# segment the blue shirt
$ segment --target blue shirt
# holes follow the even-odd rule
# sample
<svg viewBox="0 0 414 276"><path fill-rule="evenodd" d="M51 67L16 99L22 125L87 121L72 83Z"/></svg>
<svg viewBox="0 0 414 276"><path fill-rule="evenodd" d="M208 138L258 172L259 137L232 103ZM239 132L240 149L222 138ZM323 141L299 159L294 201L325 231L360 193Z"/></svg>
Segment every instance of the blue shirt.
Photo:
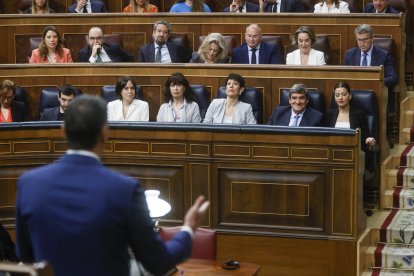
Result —
<svg viewBox="0 0 414 276"><path fill-rule="evenodd" d="M192 6L190 6L186 5L183 1L183 3L177 3L172 6L170 10L170 12L174 13L179 12L192 12ZM204 5L204 12L211 12L211 10L206 4L202 4Z"/></svg>

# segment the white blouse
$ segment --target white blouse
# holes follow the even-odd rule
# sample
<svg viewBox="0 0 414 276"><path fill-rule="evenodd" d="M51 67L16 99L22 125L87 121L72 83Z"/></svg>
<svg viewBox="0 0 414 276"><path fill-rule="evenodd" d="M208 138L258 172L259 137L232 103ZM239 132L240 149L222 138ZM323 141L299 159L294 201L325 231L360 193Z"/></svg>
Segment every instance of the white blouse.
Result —
<svg viewBox="0 0 414 276"><path fill-rule="evenodd" d="M343 1L339 1L339 5L338 9L335 5L333 5L330 7L329 8L326 2L327 1L323 1L316 4L315 3L314 9L314 13L350 13L349 7L348 3Z"/></svg>

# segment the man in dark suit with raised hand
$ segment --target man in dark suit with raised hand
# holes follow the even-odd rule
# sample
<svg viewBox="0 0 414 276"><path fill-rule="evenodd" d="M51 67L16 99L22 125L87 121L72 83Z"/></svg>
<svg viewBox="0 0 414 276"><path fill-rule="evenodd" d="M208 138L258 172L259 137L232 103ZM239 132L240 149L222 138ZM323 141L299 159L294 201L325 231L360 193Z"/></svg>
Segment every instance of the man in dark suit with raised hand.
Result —
<svg viewBox="0 0 414 276"><path fill-rule="evenodd" d="M172 27L170 23L164 20L161 20L154 23L152 36L154 41L145 45L140 49L139 54L139 61L142 62L170 63L186 63L190 61L191 55L190 51L181 45L177 45L172 42L168 41L169 36L172 30Z"/></svg>
<svg viewBox="0 0 414 276"><path fill-rule="evenodd" d="M227 7L222 11L227 12L246 13L255 12L259 12L259 6L246 0L233 0L229 7Z"/></svg>
<svg viewBox="0 0 414 276"><path fill-rule="evenodd" d="M274 13L283 13L287 12L291 13L296 12L304 12L305 10L303 4L301 0L259 0L259 12Z"/></svg>
<svg viewBox="0 0 414 276"><path fill-rule="evenodd" d="M23 263L47 261L52 265L55 276L92 275L117 275L126 276L130 274L128 248L131 248L137 260L150 272L157 275L163 274L190 256L194 232L206 213L209 203L200 195L185 216L183 228L171 241L164 243L154 231L154 224L150 217L144 193L138 182L130 177L125 176L104 167L99 158L104 149L108 135L106 102L96 96L84 95L75 98L69 105L65 113L63 129L70 149L57 162L30 171L22 175L18 182L16 230L17 246L17 253Z"/></svg>
<svg viewBox="0 0 414 276"><path fill-rule="evenodd" d="M269 44L262 41L262 32L260 27L256 24L251 24L246 28L245 39L245 43L239 47L232 49L232 56L231 63L240 64L280 64L281 62L280 50L274 45Z"/></svg>
<svg viewBox="0 0 414 276"><path fill-rule="evenodd" d="M89 31L86 38L88 42L88 46L81 49L78 53L78 62L88 62L92 63L107 62L134 62L134 57L130 54L123 50L119 45L115 44L109 44L103 42L104 35L102 29L98 27L92 27Z"/></svg>
<svg viewBox="0 0 414 276"><path fill-rule="evenodd" d="M309 95L306 86L302 84L294 84L289 92L289 102L290 106L279 106L275 108L268 122L269 125L291 126L296 127L309 126L320 126L322 121L323 114L320 112L308 106L309 100Z"/></svg>
<svg viewBox="0 0 414 276"><path fill-rule="evenodd" d="M398 76L394 64L394 60L390 52L373 45L373 37L374 39L373 29L370 25L362 24L357 27L354 32L358 46L350 49L346 51L343 64L345 65L360 66L384 66L384 82L388 89L388 110L391 114L395 109L395 101L394 86L398 84Z"/></svg>
<svg viewBox="0 0 414 276"><path fill-rule="evenodd" d="M99 1L89 0L76 0L76 3L73 4L68 7L68 12L71 13L107 13L106 8L103 2Z"/></svg>
<svg viewBox="0 0 414 276"><path fill-rule="evenodd" d="M67 84L62 84L58 89L58 96L59 106L55 107L49 108L44 109L40 116L40 121L61 121L63 120L65 111L70 102L72 101L77 93L76 89L71 85Z"/></svg>

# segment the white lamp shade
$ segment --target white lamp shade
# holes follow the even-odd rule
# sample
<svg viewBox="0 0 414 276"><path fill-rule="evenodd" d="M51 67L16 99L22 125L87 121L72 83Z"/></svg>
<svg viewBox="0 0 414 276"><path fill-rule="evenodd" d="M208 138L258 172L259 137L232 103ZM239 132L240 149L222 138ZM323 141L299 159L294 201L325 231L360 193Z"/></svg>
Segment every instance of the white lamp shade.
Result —
<svg viewBox="0 0 414 276"><path fill-rule="evenodd" d="M168 213L169 213L171 209L171 205L166 201L159 198L157 197L160 195L160 191L156 190L146 190L145 193L147 203L149 211L150 211L150 217L155 218L164 216Z"/></svg>

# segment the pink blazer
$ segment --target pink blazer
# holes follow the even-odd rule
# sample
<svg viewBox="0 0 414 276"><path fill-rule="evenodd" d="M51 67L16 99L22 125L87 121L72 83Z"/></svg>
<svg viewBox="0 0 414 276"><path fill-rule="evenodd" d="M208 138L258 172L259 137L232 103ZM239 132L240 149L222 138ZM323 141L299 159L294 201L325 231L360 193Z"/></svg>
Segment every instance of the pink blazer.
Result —
<svg viewBox="0 0 414 276"><path fill-rule="evenodd" d="M63 49L63 53L62 56L58 55L56 57L56 62L59 63L72 63L73 61L71 55L70 50L66 48L61 48ZM32 51L31 59L30 57L29 63L49 63L48 59L42 59L40 56L39 48Z"/></svg>

